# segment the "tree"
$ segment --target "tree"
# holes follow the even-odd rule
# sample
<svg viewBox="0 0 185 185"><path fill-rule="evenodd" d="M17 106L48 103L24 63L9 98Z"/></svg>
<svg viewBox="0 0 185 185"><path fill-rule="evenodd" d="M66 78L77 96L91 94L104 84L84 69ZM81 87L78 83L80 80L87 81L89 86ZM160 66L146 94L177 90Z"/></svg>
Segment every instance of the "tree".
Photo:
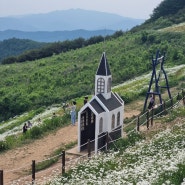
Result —
<svg viewBox="0 0 185 185"><path fill-rule="evenodd" d="M166 17L170 15L176 14L177 12L185 7L185 1L183 0L165 0L161 2L161 4L153 10L153 14L151 16L151 20L155 20L161 17Z"/></svg>

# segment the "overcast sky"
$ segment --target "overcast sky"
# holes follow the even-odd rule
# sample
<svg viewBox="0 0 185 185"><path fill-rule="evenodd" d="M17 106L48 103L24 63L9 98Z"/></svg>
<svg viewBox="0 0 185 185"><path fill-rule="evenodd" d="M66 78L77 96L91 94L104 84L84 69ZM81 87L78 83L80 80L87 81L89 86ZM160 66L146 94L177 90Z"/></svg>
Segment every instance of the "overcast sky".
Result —
<svg viewBox="0 0 185 185"><path fill-rule="evenodd" d="M144 19L148 19L152 13L154 8L160 4L163 0L0 0L0 17L8 16L13 15L34 14L37 13L45 13L57 10L65 10L75 8L73 9L79 8L89 10L94 10L104 12L113 13L126 17L139 18Z"/></svg>

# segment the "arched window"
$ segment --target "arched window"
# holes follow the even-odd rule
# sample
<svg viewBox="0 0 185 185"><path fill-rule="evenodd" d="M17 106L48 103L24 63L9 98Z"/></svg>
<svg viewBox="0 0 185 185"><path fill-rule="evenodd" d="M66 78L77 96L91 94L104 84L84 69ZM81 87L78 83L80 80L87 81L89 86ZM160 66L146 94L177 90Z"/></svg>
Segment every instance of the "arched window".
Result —
<svg viewBox="0 0 185 185"><path fill-rule="evenodd" d="M103 118L101 117L99 121L99 133L102 133L103 131Z"/></svg>
<svg viewBox="0 0 185 185"><path fill-rule="evenodd" d="M105 91L105 80L102 78L98 78L97 83L97 92L100 93L104 93Z"/></svg>
<svg viewBox="0 0 185 185"><path fill-rule="evenodd" d="M120 124L120 112L118 112L117 115L117 126L121 125Z"/></svg>
<svg viewBox="0 0 185 185"><path fill-rule="evenodd" d="M107 88L107 92L110 92L111 91L111 87L112 79L110 77L108 80Z"/></svg>
<svg viewBox="0 0 185 185"><path fill-rule="evenodd" d="M84 116L81 116L80 124L81 122L80 126L81 124L81 131L84 131L85 129L85 121Z"/></svg>
<svg viewBox="0 0 185 185"><path fill-rule="evenodd" d="M95 123L94 122L95 117L92 111L91 114L91 124Z"/></svg>
<svg viewBox="0 0 185 185"><path fill-rule="evenodd" d="M111 130L112 129L116 128L115 127L115 115L113 113L112 118Z"/></svg>

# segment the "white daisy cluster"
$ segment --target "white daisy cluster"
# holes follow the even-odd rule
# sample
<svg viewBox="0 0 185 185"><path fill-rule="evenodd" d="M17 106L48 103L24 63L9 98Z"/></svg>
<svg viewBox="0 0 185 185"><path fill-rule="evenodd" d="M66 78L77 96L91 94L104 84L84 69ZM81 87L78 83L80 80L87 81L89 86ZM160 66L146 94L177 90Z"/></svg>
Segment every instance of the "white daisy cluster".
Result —
<svg viewBox="0 0 185 185"><path fill-rule="evenodd" d="M43 120L51 118L54 112L56 112L62 109L61 107L50 107L43 112L35 116L31 119L30 120L30 121L33 125L34 126L41 124L43 121ZM0 134L0 141L5 139L8 136L12 135L16 135L20 133L22 133L22 129L23 125L27 122L23 122L21 125L13 127L11 130L7 130L6 132ZM17 122L20 118L28 115L28 113L25 113L20 116L18 116L4 123L1 123L0 125L0 129L2 129L10 125L12 125ZM40 119L41 119L41 122L37 121Z"/></svg>

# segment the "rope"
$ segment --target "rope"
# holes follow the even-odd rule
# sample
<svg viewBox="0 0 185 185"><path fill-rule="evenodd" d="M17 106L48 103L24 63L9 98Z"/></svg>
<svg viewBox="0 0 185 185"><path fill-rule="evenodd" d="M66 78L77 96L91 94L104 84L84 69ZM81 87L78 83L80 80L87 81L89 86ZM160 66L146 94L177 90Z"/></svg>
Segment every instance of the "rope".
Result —
<svg viewBox="0 0 185 185"><path fill-rule="evenodd" d="M32 166L30 165L26 165L15 169L5 171L5 173L7 173L17 171L28 166Z"/></svg>
<svg viewBox="0 0 185 185"><path fill-rule="evenodd" d="M63 156L61 155L63 154L58 154L58 155L51 157L41 161L38 161L37 164L40 163L50 160L55 158Z"/></svg>
<svg viewBox="0 0 185 185"><path fill-rule="evenodd" d="M110 135L108 135L111 140L116 148L118 150L117 146L115 144Z"/></svg>

